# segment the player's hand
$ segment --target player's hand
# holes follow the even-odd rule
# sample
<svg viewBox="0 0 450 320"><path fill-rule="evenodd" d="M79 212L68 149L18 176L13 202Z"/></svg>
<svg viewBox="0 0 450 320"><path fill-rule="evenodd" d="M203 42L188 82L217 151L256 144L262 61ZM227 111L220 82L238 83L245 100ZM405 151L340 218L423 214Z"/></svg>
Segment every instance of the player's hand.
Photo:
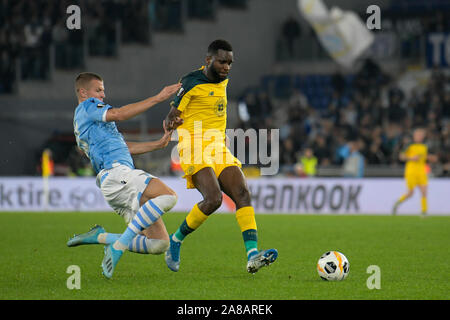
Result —
<svg viewBox="0 0 450 320"><path fill-rule="evenodd" d="M163 148L167 146L171 139L171 136L173 132L173 130L168 130L165 121L163 121L164 134L162 138L160 140L160 147Z"/></svg>
<svg viewBox="0 0 450 320"><path fill-rule="evenodd" d="M166 119L163 124L165 126L165 130L174 130L179 126L182 124L183 124L184 120L179 117L176 117L172 120L170 120Z"/></svg>
<svg viewBox="0 0 450 320"><path fill-rule="evenodd" d="M167 122L167 120L163 120L163 124L164 134L170 133L170 135L173 131L173 129L168 127Z"/></svg>
<svg viewBox="0 0 450 320"><path fill-rule="evenodd" d="M174 94L180 89L182 84L181 83L177 83L177 84L170 85L163 88L157 95L157 99L161 102L166 100L172 96Z"/></svg>
<svg viewBox="0 0 450 320"><path fill-rule="evenodd" d="M182 124L183 124L184 120L183 119L179 117L175 117L174 121L173 122L173 128L175 129Z"/></svg>

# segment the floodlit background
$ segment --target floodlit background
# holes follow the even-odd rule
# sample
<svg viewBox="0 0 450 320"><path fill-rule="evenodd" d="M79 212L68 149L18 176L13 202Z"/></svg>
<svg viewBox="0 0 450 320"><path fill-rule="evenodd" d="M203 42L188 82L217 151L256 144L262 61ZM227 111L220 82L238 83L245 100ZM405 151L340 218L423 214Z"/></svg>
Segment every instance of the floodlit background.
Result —
<svg viewBox="0 0 450 320"><path fill-rule="evenodd" d="M73 112L77 104L73 87L74 78L80 71L98 72L105 80L107 103L117 107L156 94L163 86L177 82L182 76L203 64L207 46L213 39L224 38L232 44L235 57L228 88L228 128L279 129L279 154L273 155L279 162L278 178L303 178L318 177L339 178L402 177L404 164L399 159L399 153L411 140L412 129L417 126L427 127L429 152L438 155L438 162L429 164L429 178L441 178L450 176L450 78L447 71L450 58L450 0L369 0L312 1L282 0L119 0L113 1L65 0L2 0L0 4L0 133L2 149L0 157L0 177L40 176L43 150L50 149L54 176L93 176L88 159L77 150L72 126ZM169 109L168 102L160 104L136 119L120 123L119 128L129 140L158 139L162 134L162 122ZM135 157L136 166L161 177L175 177L182 182L177 166L170 156L176 142L172 142L166 149ZM333 29L331 16L332 7L339 7L341 13L358 17L360 25ZM81 30L68 30L66 8L74 4L81 8ZM339 60L339 47L354 48L365 39L369 45L357 54L343 53L346 63ZM379 29L367 29L373 12L366 12L371 4L380 8ZM249 164L248 152L243 167L248 178L258 178L260 164ZM319 35L310 22L322 14L325 7L329 18L315 21L331 32ZM309 153L318 160L306 165L304 156ZM400 183L397 194L404 192ZM309 10L300 11L302 4ZM328 47L323 42L328 35Z"/></svg>

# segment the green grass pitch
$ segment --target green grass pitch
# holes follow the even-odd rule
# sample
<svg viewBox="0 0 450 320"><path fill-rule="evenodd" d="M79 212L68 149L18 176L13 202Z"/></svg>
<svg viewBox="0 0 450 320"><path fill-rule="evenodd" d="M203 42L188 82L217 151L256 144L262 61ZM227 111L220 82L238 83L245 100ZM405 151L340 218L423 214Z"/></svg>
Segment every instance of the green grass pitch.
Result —
<svg viewBox="0 0 450 320"><path fill-rule="evenodd" d="M220 300L225 299L240 300L362 299L450 299L450 217L388 216L326 215L257 215L260 248L278 248L279 256L275 263L253 275L247 273L244 246L235 217L231 214L215 214L185 240L181 251L181 267L178 273L171 272L165 264L163 255L144 255L127 252L119 263L112 279L106 281L101 274L103 245L80 246L73 248L66 247L66 242L72 234L85 232L96 223L105 227L107 231L118 233L125 229L125 224L120 217L112 213L0 213L0 299L147 299L178 300L193 299ZM350 273L346 280L339 282L327 282L320 279L316 271L316 263L322 253L334 249L345 254L350 261ZM70 265L79 265L81 273L81 289L68 290L66 283L70 275L66 271ZM368 289L366 282L371 275L366 272L369 265L380 266L381 289ZM175 231L187 213L168 213L164 218L169 233Z"/></svg>

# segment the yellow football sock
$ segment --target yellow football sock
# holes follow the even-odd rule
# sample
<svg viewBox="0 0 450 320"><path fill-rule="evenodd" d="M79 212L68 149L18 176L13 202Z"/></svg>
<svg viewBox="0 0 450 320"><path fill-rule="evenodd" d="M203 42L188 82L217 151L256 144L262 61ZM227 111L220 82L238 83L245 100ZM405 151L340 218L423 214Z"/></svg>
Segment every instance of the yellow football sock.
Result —
<svg viewBox="0 0 450 320"><path fill-rule="evenodd" d="M406 195L402 195L398 200L397 202L400 203L404 201L405 201L406 197Z"/></svg>
<svg viewBox="0 0 450 320"><path fill-rule="evenodd" d="M194 205L194 206L186 217L186 222L189 228L196 230L208 217L208 215L206 215L199 209L197 204Z"/></svg>
<svg viewBox="0 0 450 320"><path fill-rule="evenodd" d="M243 207L237 210L236 213L236 218L241 230L241 232L243 232L250 229L257 230L256 222L255 217L254 208L250 206L246 207Z"/></svg>
<svg viewBox="0 0 450 320"><path fill-rule="evenodd" d="M183 222L174 234L175 238L175 240L173 237L173 240L183 241L186 236L196 230L208 217L207 215L206 215L199 209L197 203L191 210Z"/></svg>
<svg viewBox="0 0 450 320"><path fill-rule="evenodd" d="M242 207L236 211L236 218L242 233L245 247L247 254L247 259L249 259L253 256L258 253L257 244L258 239L257 234L257 229L255 217L254 208L250 206L246 207Z"/></svg>
<svg viewBox="0 0 450 320"><path fill-rule="evenodd" d="M422 197L421 200L421 205L422 211L423 213L427 212L427 199L426 197Z"/></svg>

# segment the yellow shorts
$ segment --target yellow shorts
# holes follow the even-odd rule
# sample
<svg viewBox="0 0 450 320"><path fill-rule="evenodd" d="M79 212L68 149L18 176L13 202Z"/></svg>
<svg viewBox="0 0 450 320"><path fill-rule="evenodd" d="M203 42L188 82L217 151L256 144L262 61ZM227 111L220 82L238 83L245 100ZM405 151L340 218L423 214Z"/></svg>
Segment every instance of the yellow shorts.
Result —
<svg viewBox="0 0 450 320"><path fill-rule="evenodd" d="M198 150L194 150L194 148L183 148L183 146L179 144L178 149L180 160L180 165L184 173L183 179L185 177L187 184L187 188L191 189L195 187L192 181L192 176L205 167L211 167L214 171L217 178L226 167L235 166L242 167L241 163L229 150L224 143L215 143L203 146Z"/></svg>
<svg viewBox="0 0 450 320"><path fill-rule="evenodd" d="M405 175L405 178L407 186L408 189L411 190L418 186L424 186L428 184L428 178L426 174L421 174L423 173L419 174L411 174Z"/></svg>

